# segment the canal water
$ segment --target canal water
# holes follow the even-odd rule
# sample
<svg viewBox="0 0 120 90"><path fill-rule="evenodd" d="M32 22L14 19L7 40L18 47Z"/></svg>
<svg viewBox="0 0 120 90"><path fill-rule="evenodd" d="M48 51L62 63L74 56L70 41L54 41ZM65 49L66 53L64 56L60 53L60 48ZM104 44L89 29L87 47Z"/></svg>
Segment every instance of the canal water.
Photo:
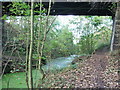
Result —
<svg viewBox="0 0 120 90"><path fill-rule="evenodd" d="M51 60L49 61L51 62L49 62L45 65L42 67L45 71L48 70L48 71L51 70L57 70L65 68L70 66L72 61L77 57L80 55L72 55L68 57L62 57Z"/></svg>

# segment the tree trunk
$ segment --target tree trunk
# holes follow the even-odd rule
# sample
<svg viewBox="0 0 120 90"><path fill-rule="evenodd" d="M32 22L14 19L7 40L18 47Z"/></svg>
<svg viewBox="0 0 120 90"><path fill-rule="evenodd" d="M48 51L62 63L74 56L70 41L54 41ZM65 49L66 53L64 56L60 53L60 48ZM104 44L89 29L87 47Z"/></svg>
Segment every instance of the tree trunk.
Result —
<svg viewBox="0 0 120 90"><path fill-rule="evenodd" d="M28 60L29 50L29 36L30 32L29 34L29 28L28 31L26 33L26 80L27 86L29 89L28 78L28 66L29 58ZM28 23L29 23L29 22L28 21Z"/></svg>
<svg viewBox="0 0 120 90"><path fill-rule="evenodd" d="M1 17L2 17L2 2L0 2L0 76L2 73L2 33L3 25ZM1 82L0 81L0 83L1 83Z"/></svg>
<svg viewBox="0 0 120 90"><path fill-rule="evenodd" d="M113 19L112 32L111 40L110 45L110 51L113 51L113 45L114 41L115 29L115 16L113 16L112 19Z"/></svg>
<svg viewBox="0 0 120 90"><path fill-rule="evenodd" d="M41 58L43 54L44 43L45 43L46 37L47 36L47 32L49 32L49 30L48 30L49 28L48 28L48 19L49 19L50 9L51 9L51 0L49 2L48 14L47 14L46 25L45 25L45 29L44 29L44 36L43 36L43 39L41 43L41 48L40 45L39 45L40 53L39 53L39 66L38 67L40 71L43 74L42 80L44 78L45 74L44 74L44 71L42 70L42 68L41 68ZM41 7L40 7L40 10L41 10ZM39 44L39 43L38 44Z"/></svg>
<svg viewBox="0 0 120 90"><path fill-rule="evenodd" d="M38 34L38 44L37 49L39 60L38 69L40 69L41 65L41 57L42 57L40 53L40 32L42 28L42 20L41 16L42 4L42 0L40 0L40 22Z"/></svg>
<svg viewBox="0 0 120 90"><path fill-rule="evenodd" d="M33 41L33 37L34 33L33 35L34 31L34 2L35 1L31 0L31 34L30 45L29 56L28 69L28 80L29 88L32 89L33 88L33 84L32 71L32 55Z"/></svg>

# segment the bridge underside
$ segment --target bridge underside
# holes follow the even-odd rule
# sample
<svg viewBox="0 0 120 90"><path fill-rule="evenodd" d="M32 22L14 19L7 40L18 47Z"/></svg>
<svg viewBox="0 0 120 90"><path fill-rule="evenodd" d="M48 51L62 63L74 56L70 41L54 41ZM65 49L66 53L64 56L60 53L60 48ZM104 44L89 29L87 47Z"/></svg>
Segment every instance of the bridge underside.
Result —
<svg viewBox="0 0 120 90"><path fill-rule="evenodd" d="M54 4L52 3L50 15L90 15L105 16L113 16L114 14L114 12L112 8L110 8L114 5L110 2L55 2ZM16 15L14 14L13 13L9 11L9 8L12 6L7 7L9 5L13 3L10 2L3 2L3 6L8 8L3 9L3 14L12 15ZM44 8L48 9L49 3L47 2L43 2ZM37 10L39 10L39 8L34 8ZM36 15L39 13L35 13ZM34 2L37 3L39 2Z"/></svg>

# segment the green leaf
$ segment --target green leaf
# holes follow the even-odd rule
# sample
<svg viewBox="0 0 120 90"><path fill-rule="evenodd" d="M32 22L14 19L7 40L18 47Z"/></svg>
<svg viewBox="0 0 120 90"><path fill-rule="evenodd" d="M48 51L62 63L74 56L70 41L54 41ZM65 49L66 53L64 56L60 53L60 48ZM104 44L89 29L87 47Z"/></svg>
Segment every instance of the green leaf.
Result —
<svg viewBox="0 0 120 90"><path fill-rule="evenodd" d="M7 20L7 15L6 14L4 15L3 16L1 19Z"/></svg>

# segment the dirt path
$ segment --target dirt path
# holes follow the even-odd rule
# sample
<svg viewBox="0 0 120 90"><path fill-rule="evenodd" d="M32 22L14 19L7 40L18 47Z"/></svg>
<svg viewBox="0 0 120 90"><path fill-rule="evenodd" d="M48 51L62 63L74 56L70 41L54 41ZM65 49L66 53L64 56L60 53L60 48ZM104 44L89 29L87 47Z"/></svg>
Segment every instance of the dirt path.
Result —
<svg viewBox="0 0 120 90"><path fill-rule="evenodd" d="M89 88L93 87L100 88L105 88L106 86L106 82L104 80L104 76L105 78L104 74L109 63L108 64L108 59L107 55L103 54L104 55L96 54L94 55L83 63L84 65L83 66L80 74L82 74L80 76L84 75L82 76L84 77L78 77L81 78L80 82L78 82L77 86L75 87L79 87L78 84L79 86L81 82L82 85L80 86L83 88Z"/></svg>
<svg viewBox="0 0 120 90"><path fill-rule="evenodd" d="M72 70L66 71L68 72L63 72L56 75L51 75L47 81L43 85L43 87L46 87L46 84L49 84L49 88L53 87L53 88L57 87L56 88L62 87L63 88L68 88L72 87L77 88L114 88L118 87L118 83L115 81L119 79L118 74L116 70L117 70L117 64L116 66L113 62L111 63L112 58L106 53L106 49L104 49L100 51L99 50L88 59L84 61L78 65L78 68Z"/></svg>
<svg viewBox="0 0 120 90"><path fill-rule="evenodd" d="M105 56L103 55L95 55L92 57L93 63L91 63L93 71L94 70L95 70L94 73L92 73L94 77L95 78L92 78L95 84L95 86L93 87L104 88L105 86L105 82L104 82L102 73L106 70L106 65L107 67L108 62Z"/></svg>

